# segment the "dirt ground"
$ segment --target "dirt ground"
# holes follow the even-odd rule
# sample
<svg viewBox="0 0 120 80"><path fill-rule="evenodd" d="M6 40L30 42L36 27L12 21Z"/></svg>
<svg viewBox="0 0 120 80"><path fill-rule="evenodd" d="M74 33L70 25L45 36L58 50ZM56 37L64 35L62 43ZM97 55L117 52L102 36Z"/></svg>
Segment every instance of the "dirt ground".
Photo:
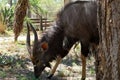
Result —
<svg viewBox="0 0 120 80"><path fill-rule="evenodd" d="M18 42L14 42L13 34L12 31L10 35L3 35L5 34L0 35L0 80L47 80L46 78L50 71L50 69L48 68L45 69L39 79L35 79L33 72L33 66L29 58L29 55L26 48L26 34L20 34L22 35L18 38ZM81 59L79 57L80 53L79 50L80 50L79 45L75 50L71 49L70 53L63 59L61 63L57 69L57 70L51 80L80 80L81 78L82 67L81 66ZM87 71L86 80L95 80L95 72L94 59L95 58L91 57L87 59ZM54 61L50 64L53 65L54 65L55 61ZM32 37L33 39L33 36Z"/></svg>

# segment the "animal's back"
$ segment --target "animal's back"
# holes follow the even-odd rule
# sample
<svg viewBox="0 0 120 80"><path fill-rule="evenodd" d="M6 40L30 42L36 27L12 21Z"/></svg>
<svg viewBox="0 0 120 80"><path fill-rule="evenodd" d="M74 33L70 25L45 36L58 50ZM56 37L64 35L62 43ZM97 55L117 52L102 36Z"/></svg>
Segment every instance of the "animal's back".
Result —
<svg viewBox="0 0 120 80"><path fill-rule="evenodd" d="M80 41L84 41L85 42L90 41L91 38L96 37L98 36L97 25L97 7L96 2L92 1L76 1L78 2L71 3L66 6L59 14L60 25L61 25L65 32L65 35L68 36L79 39Z"/></svg>

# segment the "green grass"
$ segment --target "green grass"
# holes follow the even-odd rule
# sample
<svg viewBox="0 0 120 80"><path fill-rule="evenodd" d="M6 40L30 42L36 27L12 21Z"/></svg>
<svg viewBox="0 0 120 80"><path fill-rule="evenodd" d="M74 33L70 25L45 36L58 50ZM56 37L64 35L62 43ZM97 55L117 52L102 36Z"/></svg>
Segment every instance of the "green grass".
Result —
<svg viewBox="0 0 120 80"><path fill-rule="evenodd" d="M1 78L5 78L7 75L7 73L2 71L0 71L0 76Z"/></svg>
<svg viewBox="0 0 120 80"><path fill-rule="evenodd" d="M90 70L90 74L95 74L95 69L91 67Z"/></svg>

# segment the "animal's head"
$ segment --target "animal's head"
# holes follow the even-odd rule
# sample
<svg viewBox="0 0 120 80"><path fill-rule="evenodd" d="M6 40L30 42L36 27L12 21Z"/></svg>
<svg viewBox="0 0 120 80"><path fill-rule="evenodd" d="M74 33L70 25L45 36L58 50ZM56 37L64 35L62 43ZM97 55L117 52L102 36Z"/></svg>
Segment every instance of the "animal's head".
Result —
<svg viewBox="0 0 120 80"><path fill-rule="evenodd" d="M27 23L27 27L28 29L26 42L28 51L30 55L31 60L34 66L34 74L37 79L41 74L42 72L45 68L46 67L50 67L49 60L48 62L47 58L43 57L45 56L45 52L47 51L48 47L48 43L46 42L40 42L38 39L37 33L36 32L32 25L33 24ZM34 42L32 47L30 44L30 27L33 32L34 34Z"/></svg>

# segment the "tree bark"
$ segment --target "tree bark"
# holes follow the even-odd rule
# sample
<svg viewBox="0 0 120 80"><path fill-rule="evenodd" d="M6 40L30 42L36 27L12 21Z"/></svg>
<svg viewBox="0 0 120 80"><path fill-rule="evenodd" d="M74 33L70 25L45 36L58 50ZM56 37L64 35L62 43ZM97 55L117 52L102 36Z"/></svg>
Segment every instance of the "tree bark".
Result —
<svg viewBox="0 0 120 80"><path fill-rule="evenodd" d="M26 16L26 12L28 7L28 1L30 0L18 0L18 3L17 3L14 15L14 21L13 25L14 31L14 41L17 41L18 35L19 37L21 30L22 32L23 26L24 17Z"/></svg>
<svg viewBox="0 0 120 80"><path fill-rule="evenodd" d="M99 25L100 41L99 51L98 54L96 56L96 80L120 80L120 0L100 0L99 3L100 3L98 15L99 15L98 22L99 20Z"/></svg>

